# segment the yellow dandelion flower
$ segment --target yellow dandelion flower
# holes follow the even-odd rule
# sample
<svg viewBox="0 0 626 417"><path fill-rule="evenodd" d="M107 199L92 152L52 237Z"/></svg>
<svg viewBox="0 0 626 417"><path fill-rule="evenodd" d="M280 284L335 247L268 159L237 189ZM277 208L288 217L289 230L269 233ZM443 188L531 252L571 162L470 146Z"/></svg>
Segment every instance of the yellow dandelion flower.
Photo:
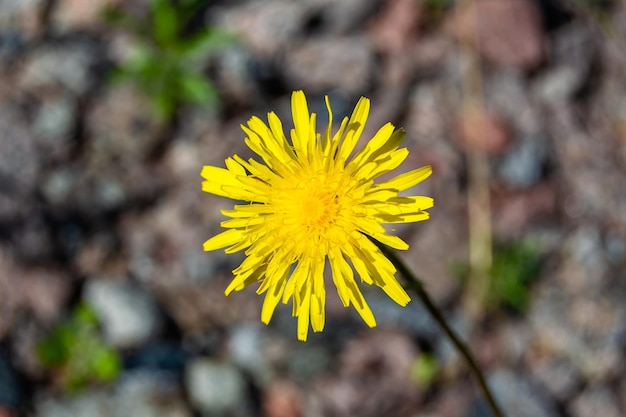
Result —
<svg viewBox="0 0 626 417"><path fill-rule="evenodd" d="M203 243L206 251L226 248L226 254L245 250L246 258L233 272L234 278L225 291L227 295L255 282L261 282L257 294L266 293L261 314L261 321L268 324L279 301L286 303L293 298L293 314L298 320L297 333L300 340L306 340L310 324L315 333L324 330L326 293L323 270L329 265L335 287L344 306L353 305L368 326L373 327L376 323L373 315L357 285L354 272L367 284L375 284L397 303L404 306L411 300L395 277L396 269L369 237L398 250L407 250L409 245L382 225L427 220L430 215L425 211L433 206L433 199L425 196L399 196L399 192L408 189L428 177L432 171L430 166L421 167L388 180L377 182L379 176L398 167L408 155L407 148L399 148L406 133L387 122L363 147L354 152L368 116L371 101L364 97L359 100L350 119L344 118L337 132L332 134L332 113L328 97L326 101L329 117L328 125L322 135L316 131L316 113L310 114L304 92L294 91L291 102L294 127L291 131L291 142L286 138L281 122L275 113L268 113L268 124L253 116L243 128L247 136L244 143L264 161L245 160L237 155L225 159L226 168L203 166L203 191L250 203L222 211L229 219L220 223L226 230Z"/></svg>

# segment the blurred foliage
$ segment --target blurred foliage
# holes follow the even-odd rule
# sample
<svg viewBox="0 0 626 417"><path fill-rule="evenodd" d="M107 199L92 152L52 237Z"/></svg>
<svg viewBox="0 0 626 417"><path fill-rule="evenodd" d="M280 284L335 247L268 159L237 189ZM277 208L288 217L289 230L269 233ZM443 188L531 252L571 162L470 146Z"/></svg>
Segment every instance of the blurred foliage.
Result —
<svg viewBox="0 0 626 417"><path fill-rule="evenodd" d="M38 359L43 366L55 372L58 377L63 388L72 391L77 391L92 383L104 383L114 381L119 375L121 368L121 362L117 351L108 346L99 334L96 316L92 309L85 305L79 305L73 312L71 316L52 330L50 334L37 345L36 351Z"/></svg>
<svg viewBox="0 0 626 417"><path fill-rule="evenodd" d="M196 30L190 28L192 20L207 1L189 0L151 0L149 18L141 19L130 14L117 7L107 8L105 18L109 23L134 35L134 47L127 61L113 72L113 81L132 82L149 98L153 112L159 119L171 119L181 104L191 103L211 107L218 105L218 97L214 86L203 73L203 67L211 54L234 43L234 37L220 30L204 26Z"/></svg>
<svg viewBox="0 0 626 417"><path fill-rule="evenodd" d="M530 285L540 274L542 265L542 257L537 247L529 239L507 243L496 243L493 250L492 264L489 272L490 284L486 299L487 308L496 308L503 307L519 313L525 311L529 304L531 296ZM457 263L453 268L453 274L465 282L470 276L469 264L464 263Z"/></svg>
<svg viewBox="0 0 626 417"><path fill-rule="evenodd" d="M424 13L425 19L424 19L427 26L434 26L438 24L442 21L446 14L455 4L457 0L422 0L422 9Z"/></svg>
<svg viewBox="0 0 626 417"><path fill-rule="evenodd" d="M413 381L423 388L426 389L430 388L435 381L439 370L439 364L433 355L424 353L419 355L414 361L411 368L411 376Z"/></svg>

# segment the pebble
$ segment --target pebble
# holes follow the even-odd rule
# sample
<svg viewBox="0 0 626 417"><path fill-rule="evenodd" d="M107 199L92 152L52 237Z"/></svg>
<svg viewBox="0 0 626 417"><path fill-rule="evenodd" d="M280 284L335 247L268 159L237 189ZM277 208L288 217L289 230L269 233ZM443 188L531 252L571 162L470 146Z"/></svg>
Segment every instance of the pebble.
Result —
<svg viewBox="0 0 626 417"><path fill-rule="evenodd" d="M113 406L117 409L116 417L160 417L164 416L171 417L192 417L193 415L183 395L183 390L176 378L166 372L135 371L124 376L115 389L114 402Z"/></svg>
<svg viewBox="0 0 626 417"><path fill-rule="evenodd" d="M326 33L341 34L349 33L356 30L363 25L363 22L373 15L374 15L381 3L381 0L343 0L339 2L333 1L321 0L327 4L320 10L321 18L324 25L323 29ZM313 0L315 2L320 0Z"/></svg>
<svg viewBox="0 0 626 417"><path fill-rule="evenodd" d="M190 401L200 412L210 414L214 413L220 415L224 414L231 415L240 415L245 406L247 400L246 381L240 370L232 364L211 359L199 357L189 362L185 378L186 385Z"/></svg>
<svg viewBox="0 0 626 417"><path fill-rule="evenodd" d="M371 84L374 71L374 56L370 46L359 37L326 37L312 39L296 45L288 51L284 64L285 75L290 85L297 86L311 92L324 93L332 89L336 89L353 94L363 94Z"/></svg>
<svg viewBox="0 0 626 417"><path fill-rule="evenodd" d="M114 5L116 3L120 3L119 0L93 0L89 2L85 2L81 0L60 0L55 4L51 18L51 24L55 32L63 34L76 31L93 29L95 27L103 26L102 14L105 7Z"/></svg>
<svg viewBox="0 0 626 417"><path fill-rule="evenodd" d="M99 391L88 391L78 396L65 398L56 398L49 396L35 399L34 403L35 417L96 417L115 416L111 399L109 394Z"/></svg>
<svg viewBox="0 0 626 417"><path fill-rule="evenodd" d="M244 324L236 325L229 334L228 345L228 350L233 362L252 376L257 386L266 386L271 382L273 375L273 371L264 352L264 342L263 338L266 333L265 327L259 322L254 324Z"/></svg>
<svg viewBox="0 0 626 417"><path fill-rule="evenodd" d="M157 334L161 323L156 304L152 297L138 288L128 283L98 279L91 279L86 284L83 297L85 302L94 308L103 328L104 336L107 342L118 348L127 348L139 346L146 343Z"/></svg>
<svg viewBox="0 0 626 417"><path fill-rule="evenodd" d="M41 161L41 157L36 146L35 139L19 112L11 106L0 104L0 155L0 223L10 224L17 219L29 215L30 197L37 184Z"/></svg>
<svg viewBox="0 0 626 417"><path fill-rule="evenodd" d="M259 89L255 83L253 69L256 63L253 57L249 51L239 45L238 47L231 47L217 53L218 57L215 61L215 76L216 84L219 88L221 98L245 105L250 105L260 93ZM208 111L202 110L205 114ZM206 114L203 119L207 119Z"/></svg>
<svg viewBox="0 0 626 417"><path fill-rule="evenodd" d="M404 307L402 307L391 301L387 295L379 288L367 289L363 288L368 303L376 319L378 326L404 329L414 335L431 340L435 338L438 332L437 326L423 306L418 300L414 300Z"/></svg>
<svg viewBox="0 0 626 417"><path fill-rule="evenodd" d="M39 34L42 30L42 26L39 18L46 4L46 0L2 0L0 3L0 28L18 31L26 38L30 39Z"/></svg>
<svg viewBox="0 0 626 417"><path fill-rule="evenodd" d="M74 101L63 97L56 99L48 100L44 102L35 115L33 123L33 132L41 139L40 141L44 146L55 154L67 152L71 141L74 128L76 121L76 107Z"/></svg>
<svg viewBox="0 0 626 417"><path fill-rule="evenodd" d="M85 132L88 139L86 149L89 153L89 157L93 165L136 165L141 161L146 160L156 145L161 130L163 126L153 118L149 110L149 104L140 92L129 85L119 85L109 89L87 110Z"/></svg>
<svg viewBox="0 0 626 417"><path fill-rule="evenodd" d="M579 70L569 66L562 66L551 69L540 76L533 86L535 96L539 98L542 102L552 105L557 105L562 104L570 100L576 91L580 86L583 80Z"/></svg>
<svg viewBox="0 0 626 417"><path fill-rule="evenodd" d="M41 190L47 201L52 204L61 204L68 201L69 197L73 191L79 179L79 173L76 168L70 165L64 165L55 169L47 174L41 186Z"/></svg>
<svg viewBox="0 0 626 417"><path fill-rule="evenodd" d="M288 45L301 32L306 16L306 11L301 3L283 0L272 0L260 2L250 2L237 8L216 10L215 24L229 32L239 36L252 53L259 58L271 59Z"/></svg>
<svg viewBox="0 0 626 417"><path fill-rule="evenodd" d="M0 67L10 67L18 56L24 45L23 33L20 32L14 29L5 29L0 35Z"/></svg>
<svg viewBox="0 0 626 417"><path fill-rule="evenodd" d="M20 112L9 104L0 104L0 147L0 177L3 178L2 185L3 189L1 194L18 192L25 194L35 186L40 169L41 159L36 147L35 139Z"/></svg>
<svg viewBox="0 0 626 417"><path fill-rule="evenodd" d="M128 197L124 186L120 179L112 177L107 177L105 176L98 179L94 185L95 187L95 192L93 196L95 199L94 204L103 210L113 210L123 205L126 201Z"/></svg>
<svg viewBox="0 0 626 417"><path fill-rule="evenodd" d="M528 312L528 321L533 331L533 345L540 347L544 352L565 357L573 364L583 379L595 380L619 371L623 356L623 348L619 339L620 332L624 331L623 319L625 312L623 305L623 291L617 286L611 294L601 296L593 293L581 284L569 287L561 285L557 288L544 288L542 296L535 299ZM575 263L572 270L563 271L565 275L571 275L583 268ZM583 292L579 295L572 295L579 291Z"/></svg>
<svg viewBox="0 0 626 417"><path fill-rule="evenodd" d="M539 135L543 128L543 123L541 109L535 102L535 97L531 94L531 90L527 78L522 70L515 68L509 68L504 70L485 75L484 88L485 102L486 108L496 109L515 129L521 137Z"/></svg>
<svg viewBox="0 0 626 417"><path fill-rule="evenodd" d="M498 172L499 176L510 186L517 188L529 188L538 184L542 177L547 154L546 141L546 137L522 137L511 146L509 148L499 163Z"/></svg>
<svg viewBox="0 0 626 417"><path fill-rule="evenodd" d="M298 383L305 383L309 382L329 369L332 364L332 358L330 352L322 345L318 344L314 344L309 341L306 345L299 345L290 350L286 359L286 364L291 378Z"/></svg>
<svg viewBox="0 0 626 417"><path fill-rule="evenodd" d="M593 386L586 389L578 396L574 399L569 408L573 416L578 417L619 417L624 415L611 389L603 386Z"/></svg>
<svg viewBox="0 0 626 417"><path fill-rule="evenodd" d="M582 382L581 376L573 364L565 358L559 357L547 358L539 362L532 370L532 375L550 395L558 401L565 402L571 397L580 386Z"/></svg>
<svg viewBox="0 0 626 417"><path fill-rule="evenodd" d="M111 389L91 389L72 396L63 396L59 397L47 396L37 397L34 402L35 417L158 417L162 416L175 417L191 417L192 413L188 408L182 395L182 390L175 380L166 374L150 372L135 372L124 375L118 385Z"/></svg>
<svg viewBox="0 0 626 417"><path fill-rule="evenodd" d="M507 415L518 417L552 417L558 415L555 405L544 393L530 383L530 381L521 373L506 369L490 372L487 377L487 381L494 394L496 400Z"/></svg>
<svg viewBox="0 0 626 417"><path fill-rule="evenodd" d="M73 43L65 45L47 45L33 51L28 57L20 74L20 86L29 90L36 90L60 86L72 94L77 95L85 94L95 83L95 77L93 73L93 67L96 63L96 52L91 45L84 43Z"/></svg>

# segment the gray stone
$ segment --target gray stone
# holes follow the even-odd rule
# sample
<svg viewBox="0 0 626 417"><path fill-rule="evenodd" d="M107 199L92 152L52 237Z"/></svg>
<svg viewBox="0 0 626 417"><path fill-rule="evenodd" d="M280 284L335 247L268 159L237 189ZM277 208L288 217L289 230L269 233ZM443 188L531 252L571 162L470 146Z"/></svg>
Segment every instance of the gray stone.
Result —
<svg viewBox="0 0 626 417"><path fill-rule="evenodd" d="M0 27L4 33L5 30L15 30L25 37L30 39L40 32L43 26L39 22L38 16L40 16L46 4L46 0L2 0L0 3Z"/></svg>
<svg viewBox="0 0 626 417"><path fill-rule="evenodd" d="M316 377L327 371L332 363L332 359L329 351L324 345L309 343L305 344L300 344L289 350L286 360L287 367L289 370L289 374L294 381L304 384L310 382Z"/></svg>
<svg viewBox="0 0 626 417"><path fill-rule="evenodd" d="M306 10L300 2L281 0L272 0L260 2L249 2L239 7L221 9L215 11L215 24L224 29L239 36L254 55L266 58L271 58L293 41L294 37L301 31L306 15Z"/></svg>
<svg viewBox="0 0 626 417"><path fill-rule="evenodd" d="M114 406L108 393L101 391L88 391L78 396L59 399L51 397L39 398L35 399L35 417L115 417Z"/></svg>
<svg viewBox="0 0 626 417"><path fill-rule="evenodd" d="M363 288L366 299L376 319L378 326L402 328L413 334L431 339L436 337L438 333L438 329L435 323L419 301L415 299L410 302L405 308L393 302L381 289L377 288Z"/></svg>
<svg viewBox="0 0 626 417"><path fill-rule="evenodd" d="M442 138L446 137L450 121L447 117L444 86L441 83L431 82L432 83L422 82L414 88L410 95L409 104L409 114L406 128L413 132L420 142L434 146L438 143L443 142Z"/></svg>
<svg viewBox="0 0 626 417"><path fill-rule="evenodd" d="M163 416L172 417L191 417L192 415L183 397L181 388L173 377L165 373L151 372L136 372L124 376L115 390L115 397L116 417L159 417Z"/></svg>
<svg viewBox="0 0 626 417"><path fill-rule="evenodd" d="M626 240L617 233L609 231L606 236L604 244L608 260L615 265L620 265L626 258Z"/></svg>
<svg viewBox="0 0 626 417"><path fill-rule="evenodd" d="M355 37L327 37L312 39L296 45L288 51L284 63L285 75L291 85L299 86L310 92L328 92L328 90L337 89L354 94L360 94L368 88L372 80L374 67L374 56L370 46L361 38Z"/></svg>
<svg viewBox="0 0 626 417"><path fill-rule="evenodd" d="M205 283L211 281L214 276L213 272L215 269L215 262L214 258L207 256L204 251L198 250L200 251L186 251L182 260L186 277L188 278L190 282Z"/></svg>
<svg viewBox="0 0 626 417"><path fill-rule="evenodd" d="M254 324L241 324L233 328L229 335L228 345L228 349L233 361L242 369L249 373L254 379L258 386L267 386L271 381L273 372L264 352L264 347L265 343L263 336L266 332L265 327L259 322Z"/></svg>
<svg viewBox="0 0 626 417"><path fill-rule="evenodd" d="M24 88L32 89L61 86L71 93L79 95L87 92L93 85L95 80L92 70L96 57L93 48L86 44L75 43L61 46L46 46L34 51L29 57L21 74L21 83Z"/></svg>
<svg viewBox="0 0 626 417"><path fill-rule="evenodd" d="M34 138L26 123L18 112L9 105L0 105L0 154L0 221L10 221L25 214L24 199L36 188L37 180L40 169L41 157L37 149Z"/></svg>
<svg viewBox="0 0 626 417"><path fill-rule="evenodd" d="M62 166L46 175L42 187L42 193L50 203L59 204L66 201L73 191L78 180L78 174L74 167L68 166Z"/></svg>
<svg viewBox="0 0 626 417"><path fill-rule="evenodd" d="M594 386L583 391L572 403L570 408L571 416L576 417L619 417L625 415L620 411L620 407L615 396L609 388L601 386Z"/></svg>
<svg viewBox="0 0 626 417"><path fill-rule="evenodd" d="M94 308L101 322L106 340L113 345L120 348L127 348L140 345L146 342L158 332L160 325L160 317L154 300L146 293L128 283L96 279L88 281L83 295L85 302Z"/></svg>
<svg viewBox="0 0 626 417"><path fill-rule="evenodd" d="M168 374L150 373L132 373L124 376L117 386L111 389L103 390L88 390L76 395L63 397L42 396L35 399L34 405L36 417L157 417L163 416L174 417L191 417L191 413L185 404L180 387Z"/></svg>
<svg viewBox="0 0 626 417"><path fill-rule="evenodd" d="M5 105L0 107L0 148L0 177L7 186L24 191L31 188L36 182L40 166L40 157L36 149L34 138L25 121L21 115L13 108L8 105Z"/></svg>
<svg viewBox="0 0 626 417"><path fill-rule="evenodd" d="M552 397L563 402L567 401L580 385L582 380L578 371L571 362L563 358L556 357L547 359L539 363L533 370L533 376Z"/></svg>
<svg viewBox="0 0 626 417"><path fill-rule="evenodd" d="M204 413L240 414L244 407L246 399L246 383L242 374L234 365L205 358L198 358L191 361L188 365L185 377L189 398L194 407Z"/></svg>
<svg viewBox="0 0 626 417"><path fill-rule="evenodd" d="M75 122L75 103L71 100L67 98L62 98L58 99L45 101L41 107L37 111L33 124L34 133L42 139L42 143L53 150L60 148L65 149L70 141Z"/></svg>
<svg viewBox="0 0 626 417"><path fill-rule="evenodd" d="M105 91L86 112L85 131L89 141L85 144L91 164L112 166L119 165L139 165L139 161L146 159L154 148L160 138L159 134L164 127L151 115L148 101L138 90L129 85L119 85Z"/></svg>
<svg viewBox="0 0 626 417"><path fill-rule="evenodd" d="M583 378L594 380L605 378L620 372L623 359L623 348L620 341L620 335L624 330L624 319L626 312L623 304L624 290L618 286L613 287L610 294L598 295L598 282L590 283L578 283L561 285L557 288L550 288L544 291L535 299L528 312L528 320L534 335L530 344L541 346L547 352L560 355L570 361ZM578 280L587 279L585 269L576 263L564 274L571 275L578 273L584 277ZM581 295L573 295L572 291L582 291ZM598 302L601 296L602 302Z"/></svg>
<svg viewBox="0 0 626 417"><path fill-rule="evenodd" d="M498 370L490 373L487 377L488 383L493 392L496 400L509 417L553 417L558 415L555 405L536 388L521 374L508 370Z"/></svg>
<svg viewBox="0 0 626 417"><path fill-rule="evenodd" d="M545 163L547 151L545 146L546 140L544 137L524 137L517 141L508 151L501 161L498 170L499 176L511 186L521 188L534 186L541 180L543 167Z"/></svg>
<svg viewBox="0 0 626 417"><path fill-rule="evenodd" d="M583 74L575 68L566 66L558 66L549 70L539 78L533 86L535 95L539 97L543 102L554 105L565 102L570 99L583 82Z"/></svg>
<svg viewBox="0 0 626 417"><path fill-rule="evenodd" d="M333 33L339 33L343 34L360 28L363 24L376 10L381 4L381 0L345 0L339 1L317 0L313 0L312 3L327 3L321 12L324 22L327 26L326 31Z"/></svg>
<svg viewBox="0 0 626 417"><path fill-rule="evenodd" d="M228 48L218 52L215 62L215 76L222 98L227 98L238 103L244 103L249 106L260 93L252 76L253 72L254 61L249 51L240 46ZM202 120L206 120L217 115L217 110L207 117L207 109L202 109L204 114Z"/></svg>
<svg viewBox="0 0 626 417"><path fill-rule="evenodd" d="M42 2L42 0L3 0L0 4L0 23L4 23L3 20L8 19L18 14L29 10L37 4Z"/></svg>
<svg viewBox="0 0 626 417"><path fill-rule="evenodd" d="M607 267L605 259L605 252L602 243L602 239L599 228L590 225L585 225L580 227L570 235L566 242L565 250L567 254L573 258L577 262L589 273L590 286L595 285L597 279L604 275Z"/></svg>
<svg viewBox="0 0 626 417"><path fill-rule="evenodd" d="M527 78L522 71L513 69L508 69L485 75L484 90L485 88L485 100L487 108L497 110L498 114L502 115L512 127L523 135L533 135L540 131L542 127L542 115L535 103L531 100Z"/></svg>
<svg viewBox="0 0 626 417"><path fill-rule="evenodd" d="M95 185L95 204L102 209L107 210L115 209L125 203L128 197L127 193L124 186L117 178L107 177L102 177Z"/></svg>
<svg viewBox="0 0 626 417"><path fill-rule="evenodd" d="M553 65L543 74L538 78L533 87L533 91L538 98L549 105L557 105L566 102L582 87L591 73L592 66L597 49L593 35L586 24L580 21L575 21L571 24L563 27L554 34L551 51Z"/></svg>

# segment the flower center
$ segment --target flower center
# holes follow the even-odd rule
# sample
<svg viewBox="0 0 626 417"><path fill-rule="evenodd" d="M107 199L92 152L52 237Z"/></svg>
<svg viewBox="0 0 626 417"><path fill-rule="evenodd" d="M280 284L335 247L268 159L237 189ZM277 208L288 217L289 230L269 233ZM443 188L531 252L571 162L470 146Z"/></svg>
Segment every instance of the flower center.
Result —
<svg viewBox="0 0 626 417"><path fill-rule="evenodd" d="M284 184L274 189L275 193L273 197L276 214L282 218L281 222L288 231L290 236L295 237L305 233L310 237L311 235L324 236L327 230L341 217L342 207L339 186L337 179L325 173L315 173L295 178L286 179Z"/></svg>
<svg viewBox="0 0 626 417"><path fill-rule="evenodd" d="M303 190L304 192L299 203L298 213L294 213L300 216L300 223L309 230L314 229L325 229L335 218L337 214L338 208L337 200L334 193L328 191L323 189L315 190Z"/></svg>

